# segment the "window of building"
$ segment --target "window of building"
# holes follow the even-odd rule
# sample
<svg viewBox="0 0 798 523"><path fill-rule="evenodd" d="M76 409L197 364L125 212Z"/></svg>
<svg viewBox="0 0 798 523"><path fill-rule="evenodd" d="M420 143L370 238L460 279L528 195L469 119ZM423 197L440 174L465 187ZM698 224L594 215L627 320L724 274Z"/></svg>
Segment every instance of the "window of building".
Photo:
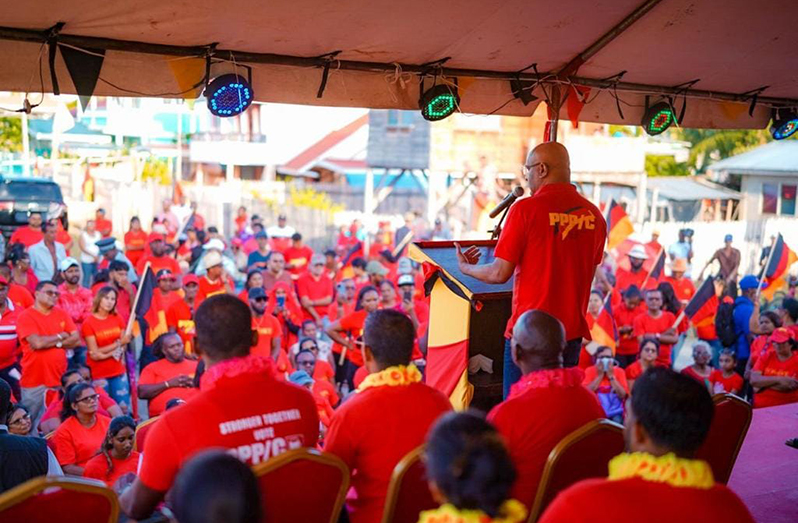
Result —
<svg viewBox="0 0 798 523"><path fill-rule="evenodd" d="M781 210L780 214L785 215L794 216L796 209L796 185L791 185L783 184L781 187Z"/></svg>
<svg viewBox="0 0 798 523"><path fill-rule="evenodd" d="M762 214L776 214L778 210L778 205L779 187L775 184L763 183L762 188Z"/></svg>

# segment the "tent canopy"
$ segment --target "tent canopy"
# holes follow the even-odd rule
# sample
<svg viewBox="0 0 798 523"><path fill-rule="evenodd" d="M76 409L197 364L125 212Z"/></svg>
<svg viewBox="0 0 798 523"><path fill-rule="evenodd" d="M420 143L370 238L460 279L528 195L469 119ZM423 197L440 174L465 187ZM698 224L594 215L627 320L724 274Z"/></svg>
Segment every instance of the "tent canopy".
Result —
<svg viewBox="0 0 798 523"><path fill-rule="evenodd" d="M457 83L464 113L531 115L540 101L561 92L561 118L575 117L583 100L580 121L640 124L647 93L652 103L669 93L679 114L686 94L688 101L682 125L690 127L753 128L766 126L773 106L798 106L798 69L792 41L798 6L794 0L755 2L744 0L511 0L496 2L480 0L368 0L219 1L201 0L119 0L114 2L29 0L5 5L0 30L0 89L16 91L52 91L45 38L48 28L64 21L56 45L107 50L95 94L119 96L180 96L186 90L196 97L205 74L205 59L209 45L216 44L211 77L252 66L255 97L259 101L376 108L418 109L420 71L427 72L426 88L435 81ZM530 86L538 100L526 105L513 97L509 79L517 75L527 81L544 80ZM55 55L55 69L62 92L76 93L60 52ZM576 96L570 85L590 86L590 94ZM317 97L326 63L329 75L321 97ZM751 113L752 92L762 88ZM424 65L446 58L441 68ZM686 92L678 87L695 81ZM324 55L341 51L328 61Z"/></svg>

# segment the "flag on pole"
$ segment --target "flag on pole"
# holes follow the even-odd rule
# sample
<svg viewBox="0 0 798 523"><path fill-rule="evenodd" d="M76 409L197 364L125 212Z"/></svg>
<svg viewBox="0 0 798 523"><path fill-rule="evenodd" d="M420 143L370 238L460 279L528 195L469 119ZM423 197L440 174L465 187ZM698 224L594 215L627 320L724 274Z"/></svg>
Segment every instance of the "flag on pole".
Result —
<svg viewBox="0 0 798 523"><path fill-rule="evenodd" d="M666 261L666 257L664 249L660 249L659 253L650 271L649 277L654 281L659 282L664 276L664 270Z"/></svg>
<svg viewBox="0 0 798 523"><path fill-rule="evenodd" d="M713 278L707 278L686 306L684 311L686 315L697 328L705 326L714 325L715 317L719 303L716 288Z"/></svg>
<svg viewBox="0 0 798 523"><path fill-rule="evenodd" d="M610 295L608 295L590 331L592 340L599 344L610 347L615 354L618 337L617 327L613 318Z"/></svg>
<svg viewBox="0 0 798 523"><path fill-rule="evenodd" d="M775 292L787 286L788 275L790 267L798 260L798 255L788 247L781 234L778 234L777 238L774 244L769 258L769 262L764 271L764 280L767 285L762 291L762 295L771 300L773 299Z"/></svg>
<svg viewBox="0 0 798 523"><path fill-rule="evenodd" d="M611 200L608 207L606 218L608 234L608 240L607 249L611 250L619 245L635 231L632 223L622 206L613 200Z"/></svg>

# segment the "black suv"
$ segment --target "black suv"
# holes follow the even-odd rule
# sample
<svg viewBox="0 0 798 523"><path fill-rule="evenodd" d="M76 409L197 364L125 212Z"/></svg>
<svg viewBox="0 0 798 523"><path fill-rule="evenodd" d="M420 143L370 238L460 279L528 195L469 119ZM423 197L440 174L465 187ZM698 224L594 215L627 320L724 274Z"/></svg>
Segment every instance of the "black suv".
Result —
<svg viewBox="0 0 798 523"><path fill-rule="evenodd" d="M14 231L19 227L27 224L30 214L34 212L40 212L44 220L55 219L60 219L65 230L68 230L68 221L67 208L60 187L52 179L25 177L11 177L1 176L0 181L0 230L5 237L7 243Z"/></svg>

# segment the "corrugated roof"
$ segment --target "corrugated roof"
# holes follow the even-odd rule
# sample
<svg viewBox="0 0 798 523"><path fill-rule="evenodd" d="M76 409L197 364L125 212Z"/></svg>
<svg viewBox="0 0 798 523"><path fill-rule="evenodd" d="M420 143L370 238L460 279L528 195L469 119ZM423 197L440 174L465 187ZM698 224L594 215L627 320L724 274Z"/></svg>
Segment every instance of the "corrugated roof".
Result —
<svg viewBox="0 0 798 523"><path fill-rule="evenodd" d="M765 175L798 175L798 140L786 140L782 141L775 141L738 155L717 162L709 166L709 170L715 172L726 172L736 174Z"/></svg>
<svg viewBox="0 0 798 523"><path fill-rule="evenodd" d="M706 199L730 199L739 200L743 196L739 192L703 181L687 177L656 177L654 178L649 178L647 183L650 191L653 191L655 188L659 190L658 197L674 201L692 201Z"/></svg>

